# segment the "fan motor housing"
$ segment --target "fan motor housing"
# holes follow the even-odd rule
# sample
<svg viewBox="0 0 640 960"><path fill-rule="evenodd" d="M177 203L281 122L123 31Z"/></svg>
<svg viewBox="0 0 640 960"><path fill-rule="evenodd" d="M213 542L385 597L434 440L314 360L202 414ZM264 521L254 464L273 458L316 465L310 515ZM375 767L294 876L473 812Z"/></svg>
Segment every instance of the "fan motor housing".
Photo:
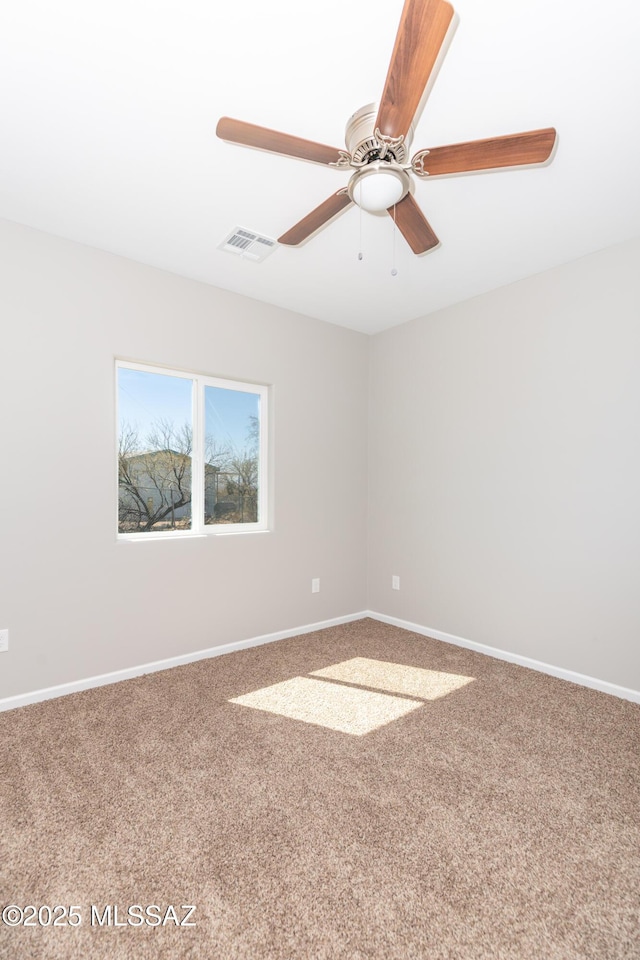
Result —
<svg viewBox="0 0 640 960"><path fill-rule="evenodd" d="M345 138L346 146L355 164L367 164L378 160L386 148L386 156L401 165L408 163L409 150L413 137L413 125L409 128L402 142L389 145L378 139L375 134L375 126L378 110L378 104L372 103L366 105L358 110L351 116L346 125Z"/></svg>

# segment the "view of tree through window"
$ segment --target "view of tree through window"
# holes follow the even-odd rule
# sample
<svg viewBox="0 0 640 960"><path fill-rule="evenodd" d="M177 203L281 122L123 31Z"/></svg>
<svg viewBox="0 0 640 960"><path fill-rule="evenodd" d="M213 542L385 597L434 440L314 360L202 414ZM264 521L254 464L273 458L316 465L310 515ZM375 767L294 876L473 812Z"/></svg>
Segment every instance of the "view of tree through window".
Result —
<svg viewBox="0 0 640 960"><path fill-rule="evenodd" d="M241 522L258 522L258 476L260 427L258 395L205 385L205 523Z"/></svg>
<svg viewBox="0 0 640 960"><path fill-rule="evenodd" d="M206 530L214 525L261 524L262 464L261 451L266 388L167 371L121 362L118 366L118 532L129 535Z"/></svg>

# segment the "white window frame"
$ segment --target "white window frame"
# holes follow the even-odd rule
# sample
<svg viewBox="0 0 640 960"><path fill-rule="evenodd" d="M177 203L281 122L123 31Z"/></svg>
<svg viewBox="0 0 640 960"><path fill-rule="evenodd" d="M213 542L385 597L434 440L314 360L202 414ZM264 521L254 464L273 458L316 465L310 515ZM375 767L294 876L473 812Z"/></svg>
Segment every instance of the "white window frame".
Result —
<svg viewBox="0 0 640 960"><path fill-rule="evenodd" d="M269 389L267 385L222 378L151 364L117 358L115 363L116 455L116 529L118 541L144 541L162 539L181 539L206 536L219 536L268 531L268 492L267 488L268 468L268 416ZM193 432L191 478L191 528L186 530L171 530L132 532L119 532L118 527L118 508L119 486L118 455L120 428L118 374L120 368L170 376L190 381L192 385L192 426ZM207 386L260 395L260 421L258 483L258 522L205 524L204 519L205 498L204 494L205 474L204 452L205 390Z"/></svg>

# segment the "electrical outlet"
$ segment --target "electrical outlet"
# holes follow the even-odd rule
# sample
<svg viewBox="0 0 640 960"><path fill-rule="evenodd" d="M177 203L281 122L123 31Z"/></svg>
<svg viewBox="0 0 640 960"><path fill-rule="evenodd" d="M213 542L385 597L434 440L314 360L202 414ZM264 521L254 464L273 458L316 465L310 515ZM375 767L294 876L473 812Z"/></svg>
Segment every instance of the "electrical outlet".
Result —
<svg viewBox="0 0 640 960"><path fill-rule="evenodd" d="M392 579L392 589L396 590L400 590L400 577L393 574Z"/></svg>
<svg viewBox="0 0 640 960"><path fill-rule="evenodd" d="M9 645L9 629L0 629L0 652L8 651Z"/></svg>
<svg viewBox="0 0 640 960"><path fill-rule="evenodd" d="M314 578L311 582L311 592L314 593L319 593L320 591L320 579L318 578Z"/></svg>

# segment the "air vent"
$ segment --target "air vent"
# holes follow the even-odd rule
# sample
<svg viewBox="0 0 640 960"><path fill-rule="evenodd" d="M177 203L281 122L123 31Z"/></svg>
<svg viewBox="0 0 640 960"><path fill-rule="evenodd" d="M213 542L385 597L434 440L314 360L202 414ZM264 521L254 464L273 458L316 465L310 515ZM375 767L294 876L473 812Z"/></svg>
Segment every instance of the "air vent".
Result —
<svg viewBox="0 0 640 960"><path fill-rule="evenodd" d="M238 226L225 239L217 248L256 262L262 261L276 248L277 244L275 240Z"/></svg>

